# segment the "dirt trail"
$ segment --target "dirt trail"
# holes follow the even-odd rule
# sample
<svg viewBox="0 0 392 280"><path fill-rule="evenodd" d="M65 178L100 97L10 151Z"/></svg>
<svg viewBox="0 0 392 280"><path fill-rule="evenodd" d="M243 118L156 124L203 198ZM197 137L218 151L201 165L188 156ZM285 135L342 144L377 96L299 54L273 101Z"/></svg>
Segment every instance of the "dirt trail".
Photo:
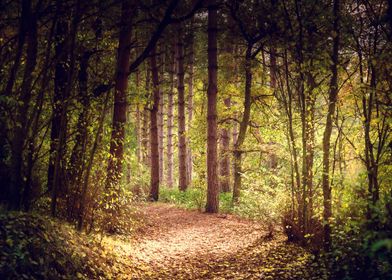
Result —
<svg viewBox="0 0 392 280"><path fill-rule="evenodd" d="M131 272L123 271L122 278L127 279L322 279L322 275L312 275L312 256L303 249L292 244L287 244L283 235L279 233L272 239L266 238L268 231L259 223L243 219L230 215L208 214L176 208L170 205L157 203L142 205L139 210L145 221L146 225L135 235L130 243L121 245L125 256L131 261Z"/></svg>
<svg viewBox="0 0 392 280"><path fill-rule="evenodd" d="M142 209L144 217L148 222L148 226L138 239L139 243L135 249L134 257L153 265L160 265L165 266L177 261L194 258L207 260L225 257L253 244L259 238L266 234L264 230L260 225L231 216L223 215L204 214L196 211L188 211L176 208L172 206L159 204L161 205L150 205Z"/></svg>

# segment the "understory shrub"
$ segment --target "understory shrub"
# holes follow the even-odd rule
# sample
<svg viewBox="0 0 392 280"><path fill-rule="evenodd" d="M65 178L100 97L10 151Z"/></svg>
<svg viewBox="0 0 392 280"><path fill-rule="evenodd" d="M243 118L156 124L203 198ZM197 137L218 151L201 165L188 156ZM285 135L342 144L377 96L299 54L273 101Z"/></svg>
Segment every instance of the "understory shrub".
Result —
<svg viewBox="0 0 392 280"><path fill-rule="evenodd" d="M378 203L375 207L371 207L372 217L369 223L365 216L347 215L344 220L340 219L333 225L333 251L327 256L332 262L332 268L334 279L392 279L392 211L382 209L383 205L390 205L392 199L385 197L383 202Z"/></svg>

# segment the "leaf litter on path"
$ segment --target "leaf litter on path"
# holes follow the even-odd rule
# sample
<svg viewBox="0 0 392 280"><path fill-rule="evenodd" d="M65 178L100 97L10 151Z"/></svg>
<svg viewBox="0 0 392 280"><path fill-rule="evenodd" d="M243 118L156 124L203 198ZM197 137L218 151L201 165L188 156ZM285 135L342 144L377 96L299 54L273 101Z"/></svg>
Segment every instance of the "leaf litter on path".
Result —
<svg viewBox="0 0 392 280"><path fill-rule="evenodd" d="M266 238L268 231L267 227L258 222L248 220L231 215L208 214L178 208L172 205L157 203L148 203L139 206L139 213L145 222L144 226L137 231L128 242L118 242L115 238L111 245L117 248L118 257L125 267L117 274L118 279L326 279L325 270L317 263L313 262L313 256L304 249L294 244L287 243L283 234L279 232L272 238Z"/></svg>

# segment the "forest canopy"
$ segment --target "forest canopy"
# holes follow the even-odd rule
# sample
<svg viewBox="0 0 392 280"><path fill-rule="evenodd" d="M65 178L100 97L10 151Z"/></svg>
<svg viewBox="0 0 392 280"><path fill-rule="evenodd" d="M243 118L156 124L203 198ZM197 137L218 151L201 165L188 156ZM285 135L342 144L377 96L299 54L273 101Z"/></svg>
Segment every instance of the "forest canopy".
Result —
<svg viewBox="0 0 392 280"><path fill-rule="evenodd" d="M0 194L2 248L8 253L1 261L14 257L18 268L23 258L15 253L14 243L4 228L14 221L32 228L38 227L36 219L44 221L49 231L58 232L51 223L64 223L77 233L122 234L136 215L127 213L142 203L168 203L209 213L231 214L260 222L267 227L271 238L279 231L287 240L309 251L333 279L386 279L392 275L392 1L372 0L185 0L147 1L125 0L92 1L72 0L5 0L0 2ZM3 272L12 279L22 271ZM19 225L14 231L24 231Z"/></svg>

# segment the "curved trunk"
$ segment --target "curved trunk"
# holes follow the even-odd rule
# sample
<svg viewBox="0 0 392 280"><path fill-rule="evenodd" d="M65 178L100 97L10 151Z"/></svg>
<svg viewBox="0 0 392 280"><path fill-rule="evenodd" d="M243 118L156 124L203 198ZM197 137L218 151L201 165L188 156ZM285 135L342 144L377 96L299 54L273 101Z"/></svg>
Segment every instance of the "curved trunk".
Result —
<svg viewBox="0 0 392 280"><path fill-rule="evenodd" d="M245 87L244 110L243 115L240 124L238 136L234 146L234 175L233 198L233 202L238 202L239 196L240 196L242 169L242 151L241 151L244 141L250 118L251 100L251 87L252 83L251 60L251 53L252 45L248 45L246 53L245 70Z"/></svg>

